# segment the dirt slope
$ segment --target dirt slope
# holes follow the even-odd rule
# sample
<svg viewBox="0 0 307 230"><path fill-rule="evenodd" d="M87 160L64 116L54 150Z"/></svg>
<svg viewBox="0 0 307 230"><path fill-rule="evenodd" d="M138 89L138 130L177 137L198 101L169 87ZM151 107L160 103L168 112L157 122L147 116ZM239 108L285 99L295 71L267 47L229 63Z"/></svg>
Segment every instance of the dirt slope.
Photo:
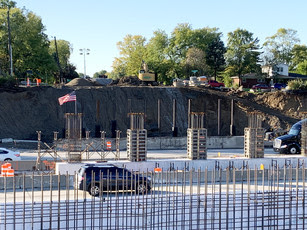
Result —
<svg viewBox="0 0 307 230"><path fill-rule="evenodd" d="M0 138L37 139L36 131L42 131L43 138L53 139L53 131L57 131L62 138L65 127L65 113L74 112L74 102L67 103L62 106L58 105L58 98L74 90L76 91L78 112L83 113L83 129L91 131L91 136L99 135L100 130L106 131L107 136L113 136L115 128L122 131L122 136L126 136L126 131L129 127L129 119L127 115L130 112L144 112L146 116L145 127L148 131L148 136L165 135L172 135L173 117L173 103L176 98L176 124L179 136L185 136L188 125L188 102L191 98L191 112L205 112L205 126L208 130L208 136L217 135L217 101L221 98L221 135L230 135L230 108L231 100L235 100L235 113L234 122L237 135L242 135L248 121L247 112L257 110L262 113L263 123L264 128L277 127L286 129L299 120L299 112L306 110L306 95L288 95L277 92L257 96L244 94L235 94L200 88L182 88L166 87L114 86L94 87L86 86L70 87L66 86L62 88L39 87L8 89L0 89ZM161 128L158 129L158 100L161 100Z"/></svg>

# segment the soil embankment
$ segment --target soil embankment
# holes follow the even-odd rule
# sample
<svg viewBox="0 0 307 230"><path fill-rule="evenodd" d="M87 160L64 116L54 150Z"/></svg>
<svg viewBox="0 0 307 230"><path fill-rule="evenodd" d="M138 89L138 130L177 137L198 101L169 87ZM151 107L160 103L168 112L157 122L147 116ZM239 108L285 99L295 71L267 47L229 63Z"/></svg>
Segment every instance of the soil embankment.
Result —
<svg viewBox="0 0 307 230"><path fill-rule="evenodd" d="M167 135L172 135L173 117L173 104L175 98L176 104L176 126L178 130L178 136L185 136L188 125L188 102L191 98L191 112L205 112L205 126L208 130L208 135L212 136L217 135L218 99L221 99L221 135L230 135L230 111L231 99L235 101L234 112L234 123L237 135L242 135L248 121L247 112L257 110L262 114L264 128L279 128L286 129L299 120L299 112L306 111L306 95L290 95L280 92L268 93L256 96L244 93L235 94L200 88L186 88L139 86L107 86L103 87L89 86L78 86L74 85L61 88L45 87L40 87L9 89L0 89L0 138L28 139L37 140L37 131L42 131L42 138L50 140L53 138L53 131L58 131L61 138L65 127L65 113L74 113L74 103L70 102L60 106L58 102L58 98L74 90L76 91L78 112L83 114L83 129L91 131L91 136L100 136L100 130L106 131L107 138L113 135L115 130L122 130L122 136L126 136L126 131L129 127L129 119L127 114L131 112L146 114L145 127L148 131L148 136ZM158 101L160 101L160 109L161 129L158 128Z"/></svg>

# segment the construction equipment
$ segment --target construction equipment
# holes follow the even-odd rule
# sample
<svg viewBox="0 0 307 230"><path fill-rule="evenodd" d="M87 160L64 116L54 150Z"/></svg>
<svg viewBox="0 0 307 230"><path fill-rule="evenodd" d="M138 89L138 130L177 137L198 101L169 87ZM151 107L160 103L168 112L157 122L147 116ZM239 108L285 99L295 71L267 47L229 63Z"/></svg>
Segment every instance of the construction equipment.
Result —
<svg viewBox="0 0 307 230"><path fill-rule="evenodd" d="M142 80L142 84L145 85L158 85L156 75L153 71L149 71L148 68L147 64L143 61L142 64L143 65L141 71L140 69L138 77L141 82Z"/></svg>

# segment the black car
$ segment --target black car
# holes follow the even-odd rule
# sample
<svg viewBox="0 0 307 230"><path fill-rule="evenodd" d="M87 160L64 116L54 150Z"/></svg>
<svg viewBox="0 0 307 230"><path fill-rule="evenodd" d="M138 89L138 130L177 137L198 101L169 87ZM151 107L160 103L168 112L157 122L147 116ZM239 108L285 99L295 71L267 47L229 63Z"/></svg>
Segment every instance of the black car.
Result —
<svg viewBox="0 0 307 230"><path fill-rule="evenodd" d="M114 165L108 164L87 164L80 167L78 172L77 179L77 185L78 189L82 190L87 191L93 196L97 196L103 192L125 190L135 190L139 194L146 194L151 188L150 178L130 171L125 168L118 167Z"/></svg>
<svg viewBox="0 0 307 230"><path fill-rule="evenodd" d="M307 119L305 119L298 122L293 125L288 133L288 134L278 137L274 140L273 147L274 151L279 152L283 154L292 153L290 154L295 154L300 153L301 149L301 132L302 124L303 122L307 122Z"/></svg>

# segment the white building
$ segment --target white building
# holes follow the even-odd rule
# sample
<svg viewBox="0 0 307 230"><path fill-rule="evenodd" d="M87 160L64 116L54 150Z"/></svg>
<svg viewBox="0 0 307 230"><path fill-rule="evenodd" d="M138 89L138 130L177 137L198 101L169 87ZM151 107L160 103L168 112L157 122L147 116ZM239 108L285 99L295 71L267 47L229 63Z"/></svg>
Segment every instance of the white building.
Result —
<svg viewBox="0 0 307 230"><path fill-rule="evenodd" d="M281 64L272 65L268 65L262 66L262 73L264 73L268 74L268 78L269 76L270 78L277 75L288 76L289 74L289 68L287 64L285 64L279 63Z"/></svg>

